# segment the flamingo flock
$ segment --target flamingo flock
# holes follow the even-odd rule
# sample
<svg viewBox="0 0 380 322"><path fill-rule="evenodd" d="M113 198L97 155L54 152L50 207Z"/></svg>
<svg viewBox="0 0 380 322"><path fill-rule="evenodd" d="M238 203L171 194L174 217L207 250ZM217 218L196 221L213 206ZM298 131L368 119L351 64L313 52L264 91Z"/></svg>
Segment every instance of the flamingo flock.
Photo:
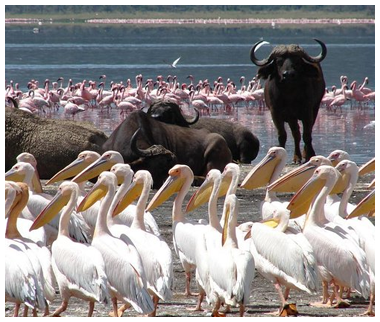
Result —
<svg viewBox="0 0 380 322"><path fill-rule="evenodd" d="M6 106L15 106L27 112L47 116L62 108L66 116L74 119L75 115L88 109L98 108L102 112L107 112L112 108L119 109L122 118L132 111L150 106L154 100L159 99L168 100L174 102L180 106L195 107L204 115L210 115L210 111L221 110L229 111L243 104L247 107L257 105L260 109L265 107L263 92L260 81L253 77L246 86L244 75L240 78L238 87L230 78L225 83L220 76L215 81L201 80L194 82L194 77L189 75L186 82L180 83L175 75L168 75L165 79L162 75L158 75L155 80L150 78L144 81L142 74L135 76L135 83L130 78L124 83L107 82L107 75L101 75L98 82L84 80L76 84L70 79L64 85L64 79L60 76L55 83L46 78L42 87L37 80L32 80L27 84L28 92L20 91L20 86L12 80L6 85Z"/></svg>
<svg viewBox="0 0 380 322"><path fill-rule="evenodd" d="M122 316L127 309L137 316L160 316L160 303L167 303L180 294L174 287L176 278L173 269L175 261L182 265L186 282L185 296L191 296L190 284L193 271L199 291L196 311L208 310L211 316L245 315L256 305L252 295L265 300L264 295L252 286L258 273L277 290L280 309L268 313L280 316L294 316L302 314L302 306L298 308L289 291L321 295L322 301L309 304L317 310L355 306L349 299L353 293L369 302L368 309L362 314L374 316L375 282L375 225L371 219L375 214L375 198L374 179L368 187L370 193L356 205L348 203L360 177L375 170L375 157L359 168L346 151L336 150L325 156L315 156L306 164L284 173L287 157L286 151L280 147L271 147L264 158L240 182L242 166L234 163L227 164L223 172L212 168L201 186L193 189L191 197L187 199L194 179L191 169L187 165L177 164L169 170L166 182L151 194L152 178L148 171L139 170L135 174L117 151L107 151L102 156L84 150L74 162L65 167L46 183L40 181L34 156L25 152L20 155L12 168L5 173L5 204L6 220L5 243L5 301L13 304L13 315L18 316L23 305L23 316L28 316L28 310L32 310L33 316L60 316L71 310L69 299L75 298L88 304L88 316L92 316L99 304L109 307L109 316ZM238 207L243 198L253 198L241 190L254 191L263 186L266 192L262 205L257 210L262 220L244 221ZM172 235L165 239L160 231L162 223L157 220L164 203L172 212ZM188 214L208 202L207 212L198 220L191 220ZM63 181L56 186L54 197L45 193L47 183ZM61 299L61 305L51 313L51 304L57 298ZM224 196L223 211L219 211L217 201ZM285 191L295 194L285 197L278 193ZM96 184L88 181L97 176ZM90 209L92 225L87 218Z"/></svg>

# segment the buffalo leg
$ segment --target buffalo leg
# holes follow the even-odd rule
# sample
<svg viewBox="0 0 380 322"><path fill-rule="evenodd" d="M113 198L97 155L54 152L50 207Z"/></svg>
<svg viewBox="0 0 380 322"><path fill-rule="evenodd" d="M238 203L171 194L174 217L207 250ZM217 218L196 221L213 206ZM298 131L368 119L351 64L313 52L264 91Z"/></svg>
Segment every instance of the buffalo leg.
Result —
<svg viewBox="0 0 380 322"><path fill-rule="evenodd" d="M287 133L285 129L285 123L283 120L276 117L272 114L272 119L277 130L279 146L285 148L285 146L287 138Z"/></svg>
<svg viewBox="0 0 380 322"><path fill-rule="evenodd" d="M304 148L305 160L307 161L313 156L315 156L315 152L312 145L312 133L313 123L303 120L303 140L305 145Z"/></svg>
<svg viewBox="0 0 380 322"><path fill-rule="evenodd" d="M291 130L294 141L294 156L293 161L296 163L301 163L302 161L302 157L300 147L301 135L299 126L298 121L297 119L293 119L288 122Z"/></svg>

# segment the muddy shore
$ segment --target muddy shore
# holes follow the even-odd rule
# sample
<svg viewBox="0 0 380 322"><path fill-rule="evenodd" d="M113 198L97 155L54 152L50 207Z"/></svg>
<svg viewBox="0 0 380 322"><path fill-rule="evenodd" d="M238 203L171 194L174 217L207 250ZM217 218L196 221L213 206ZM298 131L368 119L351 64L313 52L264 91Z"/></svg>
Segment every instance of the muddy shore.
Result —
<svg viewBox="0 0 380 322"><path fill-rule="evenodd" d="M173 251L173 264L175 279L174 295L171 301L159 303L157 313L158 317L204 317L210 314L211 307L204 300L203 305L204 311L200 312L190 311L195 305L197 300L195 296L187 297L183 295L185 284L184 272L173 248L171 228L171 213L173 197L152 212L161 230L161 234ZM367 309L368 301L354 293L350 299L351 307L342 309L316 307L309 304L321 300L321 291L316 295L312 295L299 291L291 290L290 302L296 302L300 317L358 317ZM252 287L251 298L249 304L246 308L245 316L265 317L277 310L280 304L277 292L274 286L256 272ZM247 221L259 221L258 205L264 197L265 189L259 189L249 191L239 188L237 194L239 201L239 223ZM370 191L367 187L374 177L374 172L359 178L356 188L349 201L356 204ZM63 317L86 317L88 309L88 304L76 298L71 298L67 311L62 314ZM112 305L107 306L96 304L93 317L108 317ZM189 219L207 218L207 204L186 215ZM13 304L5 303L5 317L12 316L13 312ZM242 165L240 183L250 170L252 166ZM56 298L50 307L51 314L60 304L60 297L58 292ZM45 191L54 195L58 185L44 186ZM131 309L126 311L123 316L135 317L139 315ZM238 308L232 308L232 312L226 316L239 317ZM283 200L290 200L292 194L277 194ZM192 292L197 293L197 288L194 278L191 284ZM197 187L193 186L187 195L186 203ZM220 198L218 211L221 211L224 198ZM287 166L285 172L289 171L295 166ZM151 191L151 198L156 191Z"/></svg>

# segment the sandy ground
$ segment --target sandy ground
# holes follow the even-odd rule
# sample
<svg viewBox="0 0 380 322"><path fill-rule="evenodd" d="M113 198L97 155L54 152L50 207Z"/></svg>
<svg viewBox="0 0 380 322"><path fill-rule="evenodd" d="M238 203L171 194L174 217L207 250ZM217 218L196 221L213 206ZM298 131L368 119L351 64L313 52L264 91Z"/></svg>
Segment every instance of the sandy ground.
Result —
<svg viewBox="0 0 380 322"><path fill-rule="evenodd" d="M157 313L158 317L202 317L209 316L212 307L204 301L203 305L204 311L200 312L191 311L195 306L197 300L196 296L187 297L183 295L185 287L185 275L172 246L171 217L172 198L152 212L160 228L162 234L173 252L175 282L174 295L171 301L159 303ZM333 317L337 316L358 317L365 311L368 305L368 301L355 294L350 298L351 306L343 309L314 307L310 303L321 301L321 291L316 295L312 295L299 291L291 291L290 302L296 302L300 317ZM256 272L252 287L251 298L245 312L245 316L267 317L277 310L280 304L277 292L273 285ZM239 201L239 223L247 221L259 221L258 205L264 197L264 189L249 191L239 188L237 194ZM63 317L86 317L88 309L88 304L75 298L71 298L67 311L62 314ZM368 174L360 178L355 190L350 200L354 204L358 203L369 191L366 185L374 179L374 174ZM108 317L111 309L111 305L96 304L93 317ZM187 217L196 219L207 218L207 205L205 205L188 214ZM14 305L5 303L5 317L12 316ZM58 291L56 299L50 306L51 314L60 304L60 299ZM243 164L241 174L241 181L252 167ZM123 316L135 317L139 315L131 309L125 312ZM239 317L239 308L232 308L232 312L226 316ZM57 186L47 186L43 188L49 193L54 194ZM277 194L282 200L290 200L292 194ZM192 292L197 293L197 287L194 278L191 283ZM187 196L188 199L197 188L193 186ZM224 198L221 198L219 206L220 212ZM286 168L285 172L291 170L292 166ZM156 192L152 190L151 197Z"/></svg>

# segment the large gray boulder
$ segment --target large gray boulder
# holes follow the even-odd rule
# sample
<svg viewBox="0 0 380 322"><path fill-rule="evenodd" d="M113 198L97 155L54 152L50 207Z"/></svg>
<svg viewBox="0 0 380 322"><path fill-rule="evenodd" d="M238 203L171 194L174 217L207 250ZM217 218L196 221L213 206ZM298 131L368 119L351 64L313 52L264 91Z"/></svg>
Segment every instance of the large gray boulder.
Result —
<svg viewBox="0 0 380 322"><path fill-rule="evenodd" d="M28 152L34 155L37 161L37 167L41 179L49 179L56 173L77 158L78 154L84 150L90 150L102 153L102 146L107 139L105 134L97 129L90 122L80 122L68 120L42 118L38 116L16 109L10 108L6 108L5 115L5 163L6 171L12 167L16 162L16 157L23 152Z"/></svg>

